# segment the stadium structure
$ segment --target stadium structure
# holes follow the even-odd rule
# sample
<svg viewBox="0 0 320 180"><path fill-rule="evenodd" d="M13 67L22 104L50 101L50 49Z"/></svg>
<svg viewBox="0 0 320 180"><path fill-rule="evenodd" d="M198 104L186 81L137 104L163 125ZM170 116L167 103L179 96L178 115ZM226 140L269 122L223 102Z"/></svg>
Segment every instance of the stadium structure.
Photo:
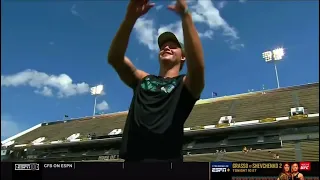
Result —
<svg viewBox="0 0 320 180"><path fill-rule="evenodd" d="M290 161L319 161L319 82L304 85L242 94L208 99L198 101L185 124L185 141L183 150L185 161L229 161L233 162L240 161L277 161L281 162ZM122 131L128 112L121 112L111 114L45 123L42 123L2 141L1 161L103 161L107 162L114 161L121 161L118 155Z"/></svg>

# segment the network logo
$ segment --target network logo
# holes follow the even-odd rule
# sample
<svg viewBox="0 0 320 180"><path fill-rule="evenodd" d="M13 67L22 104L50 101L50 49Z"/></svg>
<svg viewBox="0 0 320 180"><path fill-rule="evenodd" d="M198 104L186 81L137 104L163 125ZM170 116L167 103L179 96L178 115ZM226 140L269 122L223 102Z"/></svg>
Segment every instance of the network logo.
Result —
<svg viewBox="0 0 320 180"><path fill-rule="evenodd" d="M212 172L227 172L228 171L229 173L229 168L227 171L227 168L212 168Z"/></svg>
<svg viewBox="0 0 320 180"><path fill-rule="evenodd" d="M31 163L27 164L15 164L15 170L28 170L35 171L39 170L39 164L35 163Z"/></svg>

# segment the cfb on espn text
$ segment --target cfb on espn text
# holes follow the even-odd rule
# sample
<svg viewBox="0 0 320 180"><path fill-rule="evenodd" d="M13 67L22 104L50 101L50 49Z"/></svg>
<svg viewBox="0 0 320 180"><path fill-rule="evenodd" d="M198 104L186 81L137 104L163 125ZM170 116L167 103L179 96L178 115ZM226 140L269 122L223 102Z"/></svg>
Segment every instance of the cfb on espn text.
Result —
<svg viewBox="0 0 320 180"><path fill-rule="evenodd" d="M75 167L75 163L46 163L42 165L44 166L42 167L47 168L54 168L69 169L74 169Z"/></svg>

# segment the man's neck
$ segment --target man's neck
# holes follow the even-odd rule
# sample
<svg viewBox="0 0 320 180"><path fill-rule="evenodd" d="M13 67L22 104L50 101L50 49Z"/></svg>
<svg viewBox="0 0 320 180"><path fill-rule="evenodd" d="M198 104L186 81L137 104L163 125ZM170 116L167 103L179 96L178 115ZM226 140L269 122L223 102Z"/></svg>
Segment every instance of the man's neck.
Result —
<svg viewBox="0 0 320 180"><path fill-rule="evenodd" d="M159 76L164 77L175 77L179 75L179 66L175 66L169 69L164 68L160 68Z"/></svg>

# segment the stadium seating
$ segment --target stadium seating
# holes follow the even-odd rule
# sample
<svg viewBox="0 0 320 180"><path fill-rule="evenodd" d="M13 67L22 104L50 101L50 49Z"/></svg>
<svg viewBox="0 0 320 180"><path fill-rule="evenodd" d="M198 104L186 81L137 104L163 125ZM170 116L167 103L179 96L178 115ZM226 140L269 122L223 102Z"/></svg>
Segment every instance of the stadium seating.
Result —
<svg viewBox="0 0 320 180"><path fill-rule="evenodd" d="M187 148L183 148L185 152L184 159L186 161L206 162L211 161L222 161L231 162L250 161L254 162L263 161L273 161L277 162L300 161L297 159L300 155L302 161L318 161L319 157L319 139L302 139L304 140L292 141L286 141L282 143L282 147L275 144L261 143L253 144L247 146L247 152L242 151L243 146L239 145L232 148L225 145L218 145L212 148L204 148L194 151L191 147ZM50 152L34 151L31 150L28 154L37 156L36 160L68 161L101 161L103 162L110 161L114 162L121 161L118 156L118 149L110 148L101 149L91 148L83 149L79 149L71 149L72 151L65 149L50 150ZM280 157L275 158L275 154ZM34 157L26 159L35 159Z"/></svg>
<svg viewBox="0 0 320 180"><path fill-rule="evenodd" d="M315 140L313 140L305 141L301 142L302 157L303 161L319 161L319 139Z"/></svg>
<svg viewBox="0 0 320 180"><path fill-rule="evenodd" d="M185 156L185 161L207 162L212 161L234 162L244 162L249 161L253 162L264 161L281 161L279 162L291 161L295 159L295 152L294 148L282 148L280 149L258 150L253 150L247 153L241 152L243 151L229 152L223 153L207 154L195 155ZM275 159L273 158L273 154L277 154L279 155L279 159Z"/></svg>
<svg viewBox="0 0 320 180"><path fill-rule="evenodd" d="M283 142L283 146L281 147L286 148L295 148L295 142L291 141L286 141L288 142Z"/></svg>
<svg viewBox="0 0 320 180"><path fill-rule="evenodd" d="M284 142L282 148L273 149L253 150L246 153L242 151L238 151L222 153L211 153L191 155L185 155L184 157L185 161L205 162L214 161L236 162L247 161L255 162L262 161L273 162L271 161L284 162L296 161L296 143L299 142L287 141L289 142ZM319 139L315 139L313 140L301 140L300 143L302 155L302 161L314 161L319 162ZM279 158L274 158L275 154L279 155Z"/></svg>
<svg viewBox="0 0 320 180"><path fill-rule="evenodd" d="M232 162L241 161L253 161L251 162L260 161L289 161L295 159L295 152L294 148L280 148L282 149L262 150L254 150L250 152L246 153L242 152L234 152L226 153L221 159L221 161L228 161ZM279 155L279 159L275 159L273 158L273 154L277 154Z"/></svg>
<svg viewBox="0 0 320 180"><path fill-rule="evenodd" d="M305 107L309 113L319 113L319 104L315 103L315 99L319 102L319 83L279 89L262 92L255 92L227 97L220 97L207 100L209 102L196 105L184 126L189 127L205 125L212 125L217 124L221 116L231 115L235 117L236 122L274 117L288 116L289 109L300 105ZM90 133L94 133L98 136L107 134L114 129L119 128L123 129L127 113L125 112L111 114L79 119L75 120L50 123L50 125L43 124L43 126L15 139L15 144L26 144L40 137L46 137L45 141L48 142L56 140L62 140L75 133L79 133L83 136L86 136Z"/></svg>

